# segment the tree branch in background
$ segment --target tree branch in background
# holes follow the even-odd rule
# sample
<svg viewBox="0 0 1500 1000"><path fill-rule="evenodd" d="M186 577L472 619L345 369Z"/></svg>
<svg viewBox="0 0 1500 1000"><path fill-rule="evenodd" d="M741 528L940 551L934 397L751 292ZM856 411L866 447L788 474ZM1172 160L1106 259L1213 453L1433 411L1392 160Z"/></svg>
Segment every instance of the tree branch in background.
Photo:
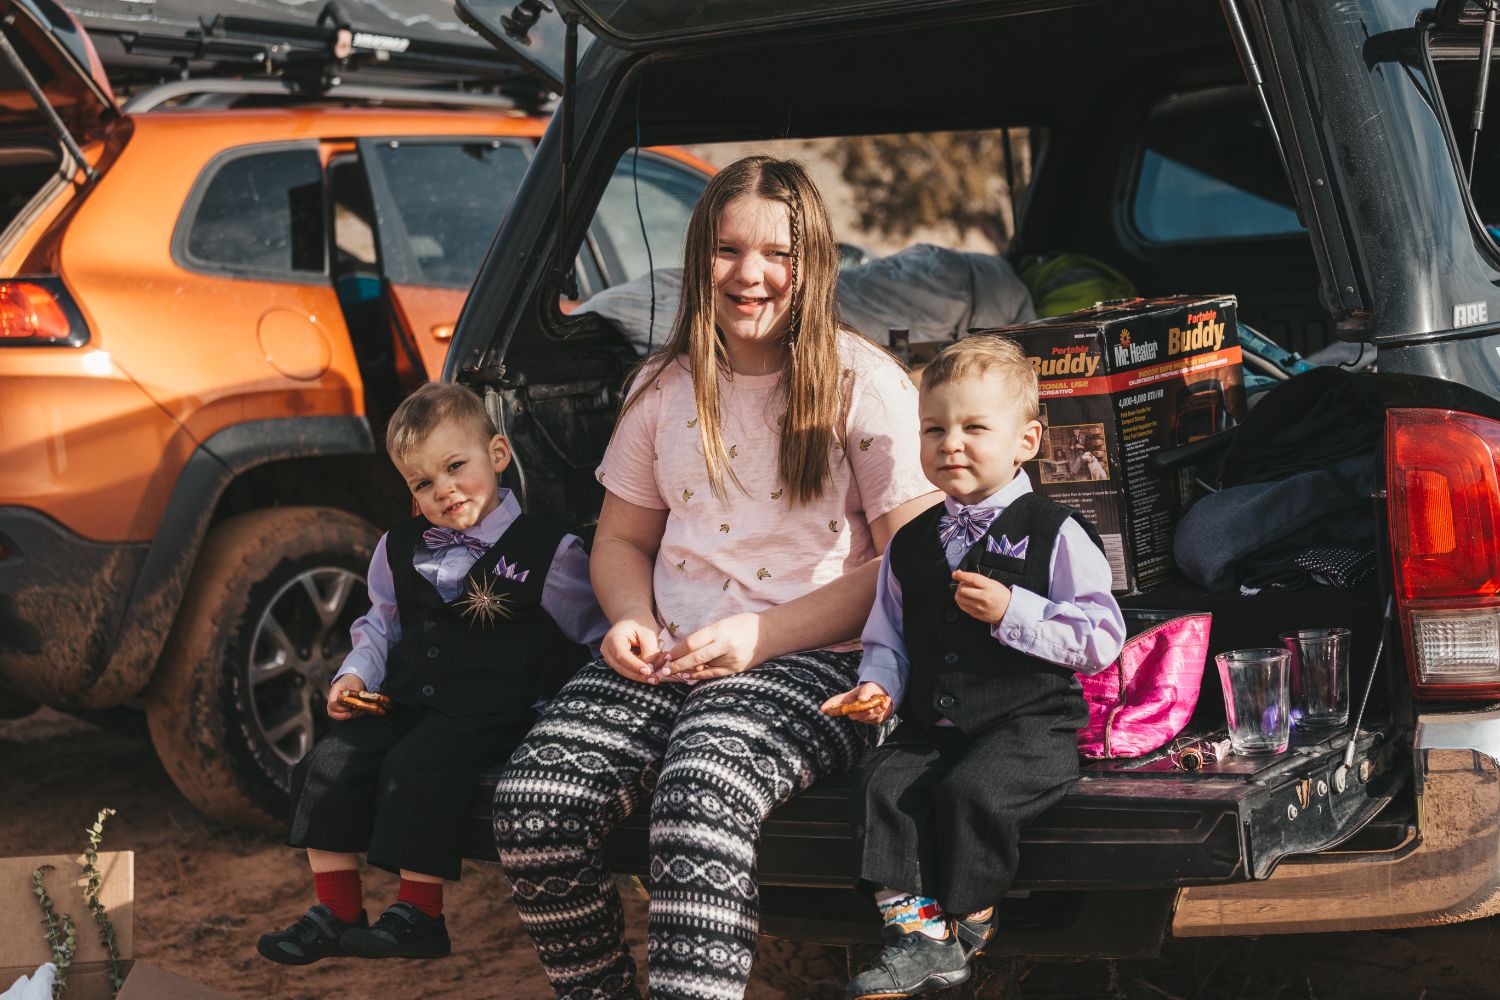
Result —
<svg viewBox="0 0 1500 1000"><path fill-rule="evenodd" d="M919 133L904 135L864 136L839 139L831 155L854 192L862 228L905 240L922 228L952 226L961 240L975 231L1003 253L1015 228L1010 195L1005 183L1005 131L993 130L978 132ZM1023 187L1030 174L1031 156L1025 130L1010 131L1019 187Z"/></svg>

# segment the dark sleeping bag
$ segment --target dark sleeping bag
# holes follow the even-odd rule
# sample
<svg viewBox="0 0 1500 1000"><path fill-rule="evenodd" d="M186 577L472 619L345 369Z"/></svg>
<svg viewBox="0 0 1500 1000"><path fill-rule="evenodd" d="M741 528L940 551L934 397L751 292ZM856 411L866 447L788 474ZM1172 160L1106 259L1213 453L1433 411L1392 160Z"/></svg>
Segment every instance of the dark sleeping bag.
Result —
<svg viewBox="0 0 1500 1000"><path fill-rule="evenodd" d="M1219 489L1190 506L1174 535L1174 557L1180 569L1194 582L1214 591L1238 588L1250 594L1266 589L1291 589L1315 581L1343 587L1356 585L1373 565L1375 525L1370 504L1376 485L1376 450L1380 438L1382 410L1368 376L1325 367L1300 374L1270 390L1247 416L1224 453L1217 478Z"/></svg>

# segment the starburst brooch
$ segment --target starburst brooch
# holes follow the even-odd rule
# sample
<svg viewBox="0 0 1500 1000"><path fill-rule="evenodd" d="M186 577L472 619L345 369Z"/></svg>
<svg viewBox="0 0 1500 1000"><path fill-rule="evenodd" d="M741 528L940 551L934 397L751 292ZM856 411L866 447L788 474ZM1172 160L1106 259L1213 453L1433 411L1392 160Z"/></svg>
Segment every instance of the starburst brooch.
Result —
<svg viewBox="0 0 1500 1000"><path fill-rule="evenodd" d="M463 597L460 617L469 619L473 622L487 628L491 626L496 618L509 619L514 615L510 595L499 592L493 586L494 577L487 575L472 582Z"/></svg>

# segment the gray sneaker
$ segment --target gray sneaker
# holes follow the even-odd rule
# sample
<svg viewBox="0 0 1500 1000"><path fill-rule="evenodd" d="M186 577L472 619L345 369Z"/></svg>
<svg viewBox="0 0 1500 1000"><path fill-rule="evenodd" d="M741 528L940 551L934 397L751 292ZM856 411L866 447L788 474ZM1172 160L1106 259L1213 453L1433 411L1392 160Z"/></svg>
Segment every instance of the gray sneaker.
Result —
<svg viewBox="0 0 1500 1000"><path fill-rule="evenodd" d="M886 945L871 968L855 976L846 987L846 1000L898 1000L963 984L970 976L968 952L952 930L945 939L938 940L919 932L904 933L888 927Z"/></svg>

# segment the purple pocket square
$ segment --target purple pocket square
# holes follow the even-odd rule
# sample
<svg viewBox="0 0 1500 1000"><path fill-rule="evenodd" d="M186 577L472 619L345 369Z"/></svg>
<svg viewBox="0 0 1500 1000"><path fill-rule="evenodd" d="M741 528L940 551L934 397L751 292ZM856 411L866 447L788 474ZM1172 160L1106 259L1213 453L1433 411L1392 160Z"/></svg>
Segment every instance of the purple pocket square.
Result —
<svg viewBox="0 0 1500 1000"><path fill-rule="evenodd" d="M496 576L518 582L524 582L529 574L529 570L523 570L516 564L509 563L502 555L493 571Z"/></svg>
<svg viewBox="0 0 1500 1000"><path fill-rule="evenodd" d="M1003 533L998 541L992 536L986 537L986 549L990 553L1025 559L1029 542L1029 536L1025 536L1012 544Z"/></svg>

